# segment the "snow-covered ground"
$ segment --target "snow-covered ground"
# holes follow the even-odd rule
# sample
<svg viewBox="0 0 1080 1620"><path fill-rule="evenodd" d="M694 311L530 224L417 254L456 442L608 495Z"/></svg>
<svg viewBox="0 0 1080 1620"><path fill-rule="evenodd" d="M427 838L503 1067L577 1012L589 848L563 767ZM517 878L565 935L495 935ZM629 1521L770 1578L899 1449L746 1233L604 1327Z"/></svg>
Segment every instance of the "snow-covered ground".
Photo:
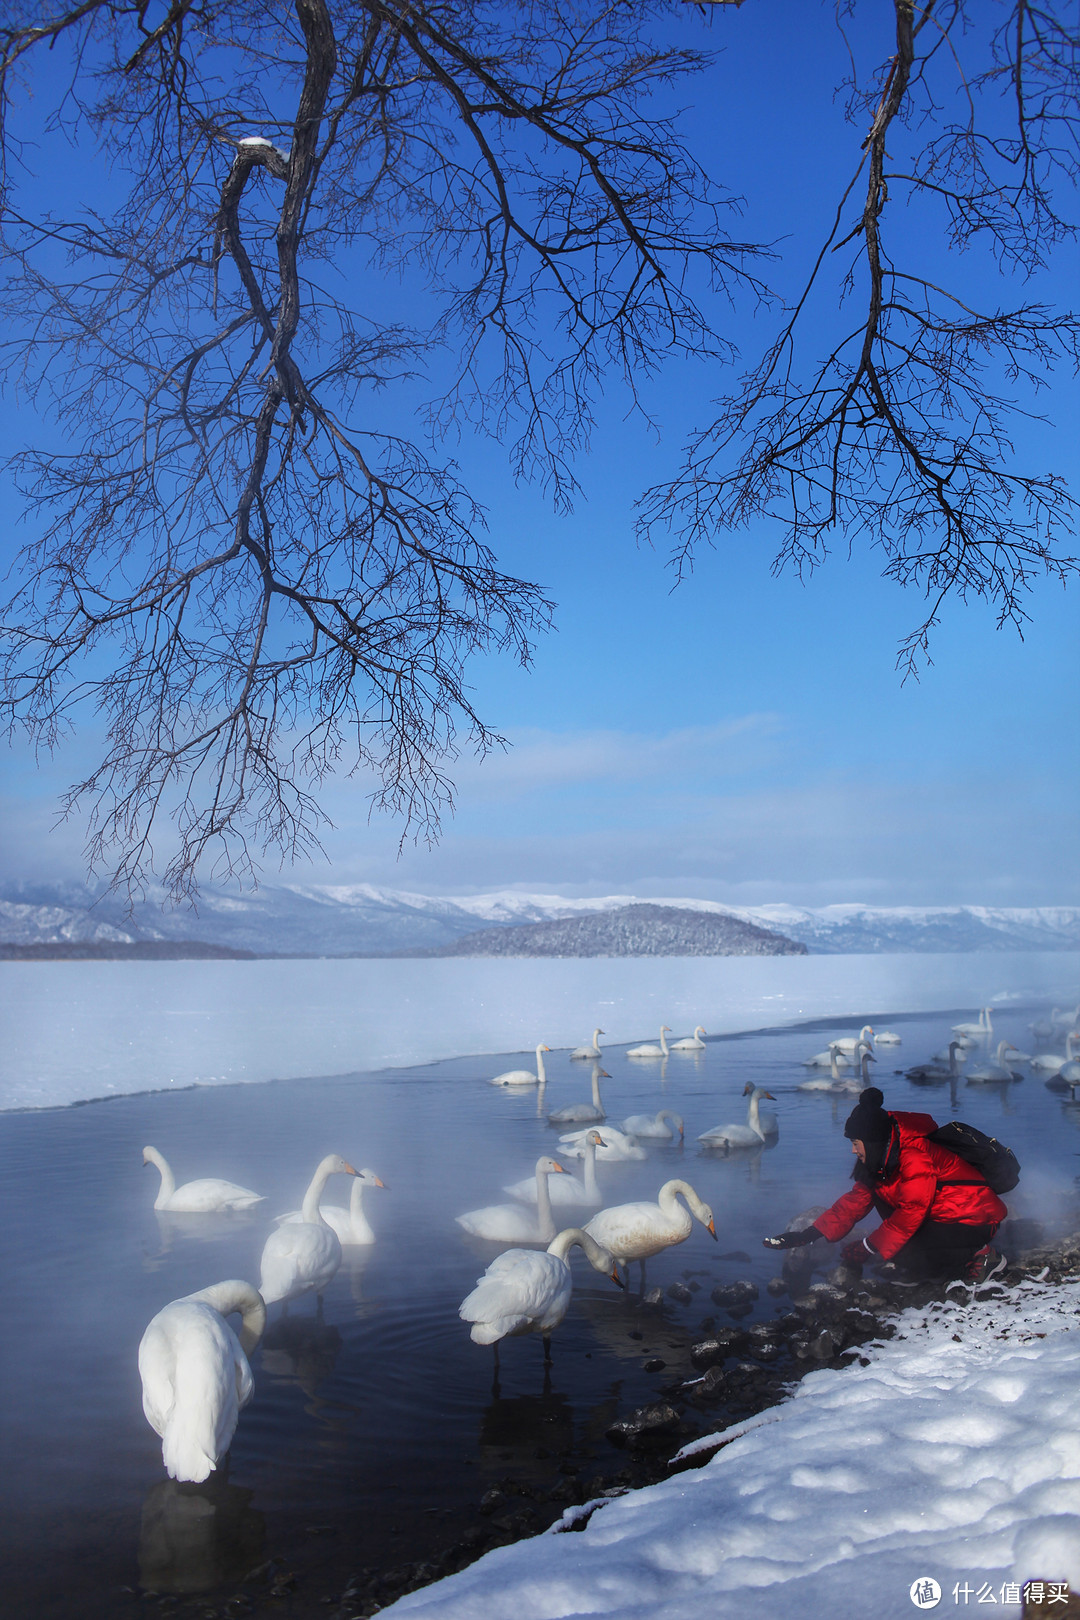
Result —
<svg viewBox="0 0 1080 1620"><path fill-rule="evenodd" d="M758 1614L821 1620L860 1616L898 1620L934 1606L940 1614L992 1614L1012 1620L1021 1614L1020 1589L1029 1579L1045 1583L1035 1613L1062 1614L1061 1586L1080 1591L1080 1285L1027 1282L996 1300L959 1301L903 1314L894 1340L862 1348L869 1364L811 1373L786 1402L726 1431L730 1441L705 1467L608 1502L579 1533L547 1534L494 1551L458 1574L405 1597L382 1612L430 1620L541 1620L590 1615L646 1620L742 1620Z"/></svg>
<svg viewBox="0 0 1080 1620"><path fill-rule="evenodd" d="M600 1024L610 1045L654 1035L663 1021L681 1035L701 1022L711 1035L870 1012L946 1010L1014 999L1073 1005L1080 977L1080 952L993 954L544 960L531 959L339 960L0 963L0 1108L50 1107L108 1095L181 1086L349 1073L420 1064L456 1056L530 1050L542 1040L555 1049L580 1043Z"/></svg>

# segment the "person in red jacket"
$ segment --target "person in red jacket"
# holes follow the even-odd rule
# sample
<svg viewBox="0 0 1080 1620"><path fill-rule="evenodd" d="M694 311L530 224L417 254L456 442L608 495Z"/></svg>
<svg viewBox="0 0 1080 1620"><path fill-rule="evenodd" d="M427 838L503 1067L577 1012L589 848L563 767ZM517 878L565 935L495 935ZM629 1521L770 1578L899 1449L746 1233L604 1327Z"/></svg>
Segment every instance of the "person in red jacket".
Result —
<svg viewBox="0 0 1080 1620"><path fill-rule="evenodd" d="M1004 1263L989 1244L1008 1209L975 1167L948 1149L926 1139L939 1127L929 1114L884 1110L882 1091L872 1087L864 1091L844 1127L858 1161L852 1174L855 1185L807 1228L763 1240L768 1248L786 1248L814 1241L819 1236L836 1243L874 1209L883 1220L869 1235L846 1245L840 1255L847 1264L860 1267L872 1260L893 1261L911 1277L963 1277L978 1282Z"/></svg>

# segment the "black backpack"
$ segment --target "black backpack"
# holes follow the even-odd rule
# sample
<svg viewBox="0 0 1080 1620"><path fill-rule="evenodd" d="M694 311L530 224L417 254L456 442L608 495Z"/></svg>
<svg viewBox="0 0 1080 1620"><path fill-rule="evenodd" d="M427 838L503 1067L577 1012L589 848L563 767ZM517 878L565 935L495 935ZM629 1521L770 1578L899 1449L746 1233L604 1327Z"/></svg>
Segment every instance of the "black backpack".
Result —
<svg viewBox="0 0 1080 1620"><path fill-rule="evenodd" d="M1020 1176L1020 1164L1014 1152L995 1138L964 1122L952 1121L929 1134L926 1139L951 1151L977 1169L990 1188L997 1194L1008 1192L1017 1186Z"/></svg>

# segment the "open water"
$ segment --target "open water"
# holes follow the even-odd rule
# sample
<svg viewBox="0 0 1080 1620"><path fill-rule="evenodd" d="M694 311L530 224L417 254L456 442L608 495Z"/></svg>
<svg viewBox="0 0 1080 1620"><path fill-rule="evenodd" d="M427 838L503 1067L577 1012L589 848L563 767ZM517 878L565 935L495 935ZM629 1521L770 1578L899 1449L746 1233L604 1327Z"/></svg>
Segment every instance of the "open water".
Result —
<svg viewBox="0 0 1080 1620"><path fill-rule="evenodd" d="M829 1203L846 1188L851 1159L841 1128L852 1101L796 1092L803 1058L862 1020L712 1039L703 1053L636 1062L609 1048L603 1094L609 1120L669 1106L686 1117L686 1145L650 1145L646 1162L597 1166L606 1203L650 1196L672 1175L687 1178L715 1211L718 1244L697 1224L689 1241L650 1262L649 1284L696 1283L695 1302L646 1313L574 1254L575 1294L546 1378L538 1338L508 1341L494 1388L491 1351L473 1345L456 1308L500 1247L465 1238L452 1216L506 1198L502 1186L529 1174L539 1153L559 1151L533 1090L512 1095L485 1082L520 1058L462 1059L375 1074L131 1096L69 1109L0 1115L0 1260L4 1284L0 1494L6 1612L58 1620L140 1614L149 1593L220 1593L268 1558L302 1571L307 1597L341 1590L344 1570L398 1564L450 1540L494 1481L509 1472L551 1485L568 1452L586 1469L620 1466L604 1430L688 1367L687 1346L701 1336L712 1285L748 1276L762 1287L757 1316L785 1307L763 1289L779 1266L759 1242L806 1205ZM271 1331L252 1359L257 1393L241 1417L226 1477L180 1490L163 1475L159 1440L144 1421L135 1353L146 1322L168 1301L229 1276L258 1280L260 1251L275 1214L297 1206L318 1159L331 1150L377 1172L388 1186L365 1199L378 1243L347 1255L318 1315L313 1298L271 1309ZM960 1014L887 1015L903 1046L881 1049L874 1076L890 1105L966 1119L1013 1145L1025 1170L1012 1213L1056 1220L1071 1202L1080 1151L1080 1109L1032 1074L1012 1085L918 1088L891 1071L930 1056ZM250 1215L174 1218L153 1212L158 1174L140 1163L145 1143L164 1151L180 1180L219 1174L268 1195ZM775 1147L721 1158L699 1153L697 1133L746 1114L741 1091L748 1080L774 1091L781 1128ZM551 1053L544 1111L588 1096L590 1065ZM1029 1007L1000 1014L1000 1035L1033 1052ZM327 1201L348 1202L348 1181L331 1180Z"/></svg>

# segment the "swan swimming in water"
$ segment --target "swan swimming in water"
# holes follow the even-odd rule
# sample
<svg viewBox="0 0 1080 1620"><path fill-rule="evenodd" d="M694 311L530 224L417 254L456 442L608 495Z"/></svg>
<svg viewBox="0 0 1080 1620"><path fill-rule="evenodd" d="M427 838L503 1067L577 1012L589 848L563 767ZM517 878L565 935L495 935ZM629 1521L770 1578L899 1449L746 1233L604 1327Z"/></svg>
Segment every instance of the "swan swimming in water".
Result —
<svg viewBox="0 0 1080 1620"><path fill-rule="evenodd" d="M550 1360L550 1334L564 1319L572 1295L572 1276L567 1254L572 1247L581 1246L594 1269L606 1273L621 1287L614 1258L585 1231L569 1227L558 1233L544 1251L511 1249L496 1257L459 1308L459 1317L470 1324L470 1338L476 1343L496 1346L502 1338L535 1333L542 1334L545 1361Z"/></svg>
<svg viewBox="0 0 1080 1620"><path fill-rule="evenodd" d="M664 1036L670 1032L670 1026L662 1025L660 1030L659 1045L644 1044L628 1049L625 1055L629 1058L666 1058L669 1054L669 1049Z"/></svg>
<svg viewBox="0 0 1080 1620"><path fill-rule="evenodd" d="M766 1140L766 1123L760 1115L760 1099L776 1100L773 1095L763 1088L754 1087L748 1084L744 1091L751 1093L746 1124L720 1125L703 1134L697 1139L709 1147L735 1148L758 1147Z"/></svg>
<svg viewBox="0 0 1080 1620"><path fill-rule="evenodd" d="M677 1178L668 1181L660 1188L656 1202L634 1202L602 1209L586 1223L584 1230L620 1262L643 1261L669 1247L681 1243L690 1236L694 1218L703 1224L715 1241L716 1233L712 1210L699 1197L691 1184ZM680 1195L686 1202L687 1208L679 1201Z"/></svg>
<svg viewBox="0 0 1080 1620"><path fill-rule="evenodd" d="M645 1160L648 1154L636 1139L606 1124L603 1128L603 1146L596 1149L597 1160L608 1162ZM581 1158L585 1156L588 1131L583 1130L560 1135L560 1150L568 1157Z"/></svg>
<svg viewBox="0 0 1080 1620"><path fill-rule="evenodd" d="M693 1036L685 1037L670 1044L670 1051L675 1052L699 1051L706 1049L706 1042L699 1037L706 1035L704 1026L695 1026Z"/></svg>
<svg viewBox="0 0 1080 1620"><path fill-rule="evenodd" d="M952 1027L952 1033L956 1035L973 1037L977 1040L990 1036L992 1032L991 1010L988 1006L980 1009L980 1018L978 1023L961 1023Z"/></svg>
<svg viewBox="0 0 1080 1620"><path fill-rule="evenodd" d="M867 1025L862 1028L857 1036L842 1037L832 1044L836 1046L840 1055L848 1061L858 1061L860 1048L864 1046L873 1053L875 1036L872 1026Z"/></svg>
<svg viewBox="0 0 1080 1620"><path fill-rule="evenodd" d="M535 1166L536 1206L535 1212L519 1203L483 1207L455 1217L457 1223L471 1235L491 1241L550 1243L556 1234L548 1186L549 1174L567 1174L561 1164L547 1156L540 1156Z"/></svg>
<svg viewBox="0 0 1080 1620"><path fill-rule="evenodd" d="M268 1237L262 1251L260 1291L266 1304L290 1300L312 1290L321 1295L338 1270L342 1258L341 1244L337 1234L320 1214L321 1197L330 1174L338 1173L355 1176L359 1173L339 1155L330 1154L320 1162L304 1197L300 1221L283 1223Z"/></svg>
<svg viewBox="0 0 1080 1620"><path fill-rule="evenodd" d="M1004 1040L999 1042L996 1054L996 1061L987 1061L982 1064L967 1070L965 1077L968 1083L985 1083L1022 1078L1013 1072L1005 1063L1005 1053L1015 1050L1010 1043Z"/></svg>
<svg viewBox="0 0 1080 1620"><path fill-rule="evenodd" d="M606 1146L606 1138L594 1129L584 1132L584 1180L565 1172L555 1179L549 1178L547 1184L548 1195L552 1205L558 1207L574 1206L599 1208L604 1201L597 1182L595 1169L597 1149ZM530 1176L514 1184L506 1186L502 1190L523 1203L538 1203L538 1182L536 1176Z"/></svg>
<svg viewBox="0 0 1080 1620"><path fill-rule="evenodd" d="M572 1050L569 1055L571 1059L598 1059L602 1056L598 1037L606 1032L602 1029L598 1028L593 1030L593 1037L591 1045L582 1045Z"/></svg>
<svg viewBox="0 0 1080 1620"><path fill-rule="evenodd" d="M841 1072L839 1064L839 1048L837 1043L831 1043L829 1049L831 1060L829 1077L815 1077L799 1083L795 1089L804 1092L820 1092L828 1094L837 1094L858 1088L851 1076L845 1077Z"/></svg>
<svg viewBox="0 0 1080 1620"><path fill-rule="evenodd" d="M546 1082L546 1075L543 1057L543 1053L550 1051L550 1047L541 1043L535 1048L537 1068L536 1072L520 1069L505 1072L492 1079L489 1083L494 1086L506 1087L539 1085L543 1086Z"/></svg>
<svg viewBox="0 0 1080 1620"><path fill-rule="evenodd" d="M904 1072L906 1077L917 1083L931 1083L958 1077L961 1071L955 1054L962 1049L962 1043L954 1040L950 1043L944 1061L939 1054L930 1062L914 1066Z"/></svg>
<svg viewBox="0 0 1080 1620"><path fill-rule="evenodd" d="M553 1125L559 1125L579 1123L602 1123L606 1117L600 1095L599 1084L600 1078L610 1078L609 1074L600 1068L599 1064L594 1064L592 1076L592 1103L571 1104L548 1115L548 1122Z"/></svg>
<svg viewBox="0 0 1080 1620"><path fill-rule="evenodd" d="M680 1141L684 1138L684 1122L682 1117L668 1109L660 1109L655 1116L641 1114L630 1116L622 1122L622 1130L632 1136L641 1139L671 1141L677 1136Z"/></svg>
<svg viewBox="0 0 1080 1620"><path fill-rule="evenodd" d="M176 1187L174 1174L164 1156L152 1145L143 1148L143 1164L153 1164L160 1172L161 1182L153 1208L178 1213L210 1213L247 1209L264 1200L263 1196L229 1181L218 1178L202 1178Z"/></svg>
<svg viewBox="0 0 1080 1620"><path fill-rule="evenodd" d="M363 1208L363 1192L365 1185L385 1189L385 1183L370 1169L360 1169L352 1183L349 1207L320 1204L319 1215L335 1233L343 1246L368 1246L374 1244L375 1236ZM297 1210L275 1218L278 1223L300 1224L304 1219L303 1211Z"/></svg>
<svg viewBox="0 0 1080 1620"><path fill-rule="evenodd" d="M266 1328L266 1307L258 1292L245 1281L227 1280L171 1302L154 1316L143 1334L138 1353L144 1412L150 1425L162 1439L162 1460L170 1478L197 1483L206 1479L229 1449L241 1408L251 1399L254 1383L247 1358ZM242 1315L239 1339L224 1318L235 1311Z"/></svg>

